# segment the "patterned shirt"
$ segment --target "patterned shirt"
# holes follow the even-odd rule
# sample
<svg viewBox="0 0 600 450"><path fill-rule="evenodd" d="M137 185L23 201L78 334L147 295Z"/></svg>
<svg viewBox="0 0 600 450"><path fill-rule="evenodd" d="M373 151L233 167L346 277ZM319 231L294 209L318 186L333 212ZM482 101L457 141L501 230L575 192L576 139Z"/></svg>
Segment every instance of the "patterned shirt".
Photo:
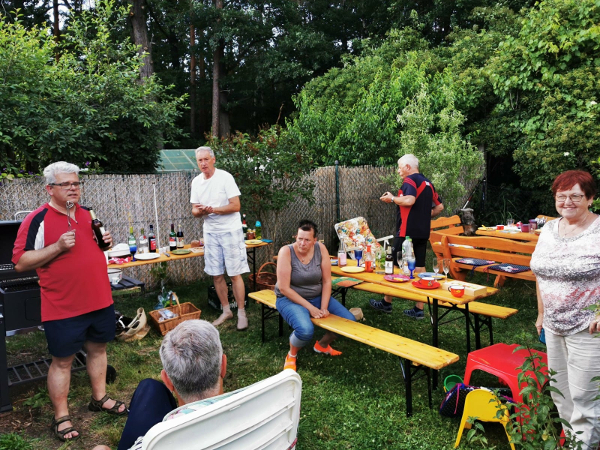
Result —
<svg viewBox="0 0 600 450"><path fill-rule="evenodd" d="M531 260L531 268L537 278L538 286L544 309L543 327L555 334L565 336L576 334L588 328L595 313L584 308L600 302L600 218L596 217L593 223L584 231L578 235L570 237L560 237L558 231L559 219L548 222L543 228Z"/></svg>
<svg viewBox="0 0 600 450"><path fill-rule="evenodd" d="M229 397L237 393L242 391L247 388L242 388L235 391L228 393L194 402L181 406L170 412L163 418L163 422L169 420L197 411ZM144 436L140 436L129 450L142 450L142 443Z"/></svg>

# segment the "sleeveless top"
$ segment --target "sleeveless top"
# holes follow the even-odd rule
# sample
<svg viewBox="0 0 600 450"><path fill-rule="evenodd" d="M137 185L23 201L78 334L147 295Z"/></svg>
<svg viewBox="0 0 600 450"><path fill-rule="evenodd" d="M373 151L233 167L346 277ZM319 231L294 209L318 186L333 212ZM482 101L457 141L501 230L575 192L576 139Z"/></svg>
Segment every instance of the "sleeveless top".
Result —
<svg viewBox="0 0 600 450"><path fill-rule="evenodd" d="M322 278L321 265L322 257L318 241L315 245L313 258L307 264L303 264L298 258L293 248L293 244L288 245L291 255L291 265L290 288L305 299L309 300L321 295L322 291ZM276 283L275 292L277 297L285 297L280 291Z"/></svg>

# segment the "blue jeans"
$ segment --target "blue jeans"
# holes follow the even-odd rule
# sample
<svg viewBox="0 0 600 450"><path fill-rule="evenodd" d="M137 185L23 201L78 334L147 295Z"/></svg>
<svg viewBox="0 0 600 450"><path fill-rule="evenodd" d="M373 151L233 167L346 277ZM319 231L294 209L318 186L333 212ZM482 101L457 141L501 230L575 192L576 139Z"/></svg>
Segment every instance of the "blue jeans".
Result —
<svg viewBox="0 0 600 450"><path fill-rule="evenodd" d="M310 342L314 334L314 328L309 311L305 307L293 302L285 297L278 297L276 301L276 307L283 318L294 330L290 336L290 343L295 347L303 347ZM330 313L350 320L355 321L355 317L340 303L331 296L327 309ZM309 303L317 308L321 309L321 296L308 300Z"/></svg>

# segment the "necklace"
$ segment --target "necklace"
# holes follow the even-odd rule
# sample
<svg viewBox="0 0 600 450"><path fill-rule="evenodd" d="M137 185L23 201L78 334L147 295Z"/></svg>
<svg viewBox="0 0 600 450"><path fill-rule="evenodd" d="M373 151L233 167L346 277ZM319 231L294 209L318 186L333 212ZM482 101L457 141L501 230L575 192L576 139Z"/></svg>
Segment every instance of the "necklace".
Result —
<svg viewBox="0 0 600 450"><path fill-rule="evenodd" d="M309 257L310 249L304 257L299 254L297 250L296 251L296 255L301 262L302 264L306 264L310 259Z"/></svg>
<svg viewBox="0 0 600 450"><path fill-rule="evenodd" d="M584 226L587 222L589 217L594 215L595 214L588 213L584 219L579 223L575 224L572 229L568 230L566 229L567 225L565 221L563 228L563 233L562 237L571 237L575 232L584 227Z"/></svg>

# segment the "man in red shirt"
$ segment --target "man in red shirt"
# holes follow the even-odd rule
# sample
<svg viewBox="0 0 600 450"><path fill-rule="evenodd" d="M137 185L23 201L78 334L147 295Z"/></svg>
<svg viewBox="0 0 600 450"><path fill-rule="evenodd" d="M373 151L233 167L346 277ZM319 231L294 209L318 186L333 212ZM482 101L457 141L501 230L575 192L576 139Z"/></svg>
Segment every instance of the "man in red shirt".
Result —
<svg viewBox="0 0 600 450"><path fill-rule="evenodd" d="M127 407L121 402L113 400L106 394L106 374L107 366L106 343L114 339L115 329L115 318L111 290L107 275L105 257L94 237L89 211L79 205L82 184L78 176L79 168L75 165L60 161L45 167L46 188L50 201L28 215L21 225L15 243L12 260L17 271L37 270L41 291L41 315L52 360L48 375L48 392L54 408L53 429L55 436L62 441L73 440L79 436L70 419L67 400L70 385L71 365L76 353L83 348L87 353L86 364L92 387L92 399L88 407L92 411L105 411L111 414L127 414ZM111 234L105 231L103 241L112 244Z"/></svg>
<svg viewBox="0 0 600 450"><path fill-rule="evenodd" d="M431 182L419 172L419 161L413 154L407 154L398 159L398 174L402 177L403 181L396 197L388 191L380 198L383 202L396 204L397 208L396 228L394 234L393 248L394 252L394 260L397 260L396 252L401 254L403 241L408 237L412 239L416 262L414 273L426 272L425 265L427 243L429 238L431 218L436 216L442 212L444 208L442 201ZM370 300L370 305L374 308L387 313L392 313L391 296L386 295L382 301ZM405 315L418 319L424 319L423 303L418 301L415 307L404 311Z"/></svg>

